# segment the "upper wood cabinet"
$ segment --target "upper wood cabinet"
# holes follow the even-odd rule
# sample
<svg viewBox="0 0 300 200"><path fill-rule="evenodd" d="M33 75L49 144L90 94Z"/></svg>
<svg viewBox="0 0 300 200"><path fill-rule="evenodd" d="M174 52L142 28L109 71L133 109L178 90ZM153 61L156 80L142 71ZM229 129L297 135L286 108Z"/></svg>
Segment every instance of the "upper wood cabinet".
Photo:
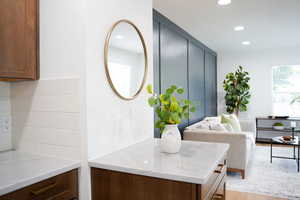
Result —
<svg viewBox="0 0 300 200"><path fill-rule="evenodd" d="M39 15L38 13L39 9L38 0L0 0L0 11L1 15L0 20L0 81L34 80L39 79L39 35L38 31Z"/></svg>

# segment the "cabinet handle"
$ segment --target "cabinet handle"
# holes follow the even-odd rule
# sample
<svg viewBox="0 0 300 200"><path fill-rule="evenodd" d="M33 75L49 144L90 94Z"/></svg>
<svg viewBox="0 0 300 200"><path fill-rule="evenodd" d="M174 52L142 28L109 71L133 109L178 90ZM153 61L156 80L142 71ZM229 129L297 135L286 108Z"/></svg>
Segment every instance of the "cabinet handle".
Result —
<svg viewBox="0 0 300 200"><path fill-rule="evenodd" d="M54 196L47 199L48 200L62 199L60 198L69 192L68 190L66 191L64 191L59 193Z"/></svg>
<svg viewBox="0 0 300 200"><path fill-rule="evenodd" d="M31 191L31 192L33 195L37 196L50 190L56 187L58 185L55 183L52 184L45 187L35 191Z"/></svg>
<svg viewBox="0 0 300 200"><path fill-rule="evenodd" d="M220 164L217 166L221 168L218 170L213 171L216 173L219 173L219 175L222 171L225 165L224 164Z"/></svg>
<svg viewBox="0 0 300 200"><path fill-rule="evenodd" d="M223 199L224 199L224 195L220 194L214 194L212 199L214 200Z"/></svg>

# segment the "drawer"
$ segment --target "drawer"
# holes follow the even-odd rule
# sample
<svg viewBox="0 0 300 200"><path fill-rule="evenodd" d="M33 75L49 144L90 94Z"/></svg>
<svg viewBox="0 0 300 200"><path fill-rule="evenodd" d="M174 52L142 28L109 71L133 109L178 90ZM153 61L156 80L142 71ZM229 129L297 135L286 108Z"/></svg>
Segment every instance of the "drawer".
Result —
<svg viewBox="0 0 300 200"><path fill-rule="evenodd" d="M0 196L0 200L72 200L78 198L78 170L76 169L56 176L40 182L8 194L1 197Z"/></svg>
<svg viewBox="0 0 300 200"><path fill-rule="evenodd" d="M226 175L227 168L226 161L227 160L223 160L223 161L219 163L213 174L211 175L206 184L203 184L199 187L201 187L200 192L201 190L201 199L211 199L211 198L219 184L220 184L222 180Z"/></svg>
<svg viewBox="0 0 300 200"><path fill-rule="evenodd" d="M216 190L211 199L212 200L224 200L226 199L225 195L226 189L225 177L224 177Z"/></svg>

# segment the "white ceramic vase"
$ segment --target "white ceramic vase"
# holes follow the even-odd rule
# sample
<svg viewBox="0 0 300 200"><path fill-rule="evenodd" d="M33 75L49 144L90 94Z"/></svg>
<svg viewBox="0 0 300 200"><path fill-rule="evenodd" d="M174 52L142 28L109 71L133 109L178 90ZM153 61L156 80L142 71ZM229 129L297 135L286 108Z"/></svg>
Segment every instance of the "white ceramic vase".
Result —
<svg viewBox="0 0 300 200"><path fill-rule="evenodd" d="M181 135L180 133L177 125L166 125L161 138L160 142L160 146L161 152L168 153L178 153L181 147Z"/></svg>

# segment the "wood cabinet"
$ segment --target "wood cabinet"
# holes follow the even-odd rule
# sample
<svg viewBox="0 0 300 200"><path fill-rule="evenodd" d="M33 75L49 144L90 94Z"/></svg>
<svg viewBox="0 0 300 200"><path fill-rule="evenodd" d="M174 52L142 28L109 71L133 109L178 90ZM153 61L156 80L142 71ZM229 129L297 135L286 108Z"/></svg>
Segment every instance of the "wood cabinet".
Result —
<svg viewBox="0 0 300 200"><path fill-rule="evenodd" d="M0 11L1 15L0 20L0 81L32 80L36 80L39 79L39 30L38 31L39 15L38 13L39 9L39 0L0 0Z"/></svg>
<svg viewBox="0 0 300 200"><path fill-rule="evenodd" d="M91 169L92 190L92 200L168 200L225 200L225 186L226 170L227 170L225 161L220 163L214 172L206 183L201 185L156 178L119 172L109 170L94 168Z"/></svg>
<svg viewBox="0 0 300 200"><path fill-rule="evenodd" d="M32 185L16 191L3 196L0 196L0 200L78 200L78 170L76 169L54 177L48 179Z"/></svg>

